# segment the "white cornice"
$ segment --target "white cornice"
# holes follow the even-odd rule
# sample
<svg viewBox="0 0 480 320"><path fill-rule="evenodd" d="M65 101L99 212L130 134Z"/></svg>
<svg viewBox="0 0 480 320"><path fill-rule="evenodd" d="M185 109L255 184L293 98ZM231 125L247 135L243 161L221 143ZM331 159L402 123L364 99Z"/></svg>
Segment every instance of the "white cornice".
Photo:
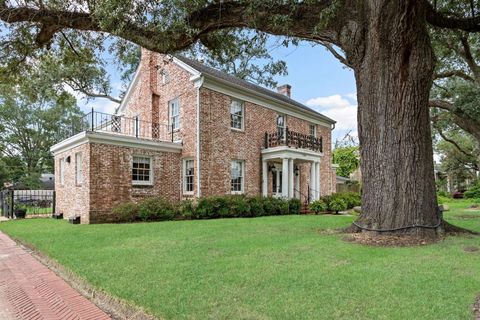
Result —
<svg viewBox="0 0 480 320"><path fill-rule="evenodd" d="M76 147L86 143L97 143L121 146L133 148L139 148L167 152L180 153L183 148L181 144L175 143L141 139L133 137L110 133L88 132L82 132L63 141L51 147L50 150L54 156L59 153Z"/></svg>
<svg viewBox="0 0 480 320"><path fill-rule="evenodd" d="M323 157L323 153L313 151L313 150L292 147L284 146L277 146L279 147L266 148L261 151L263 160L268 160L282 158L288 158L300 160L316 162L320 161L320 158Z"/></svg>

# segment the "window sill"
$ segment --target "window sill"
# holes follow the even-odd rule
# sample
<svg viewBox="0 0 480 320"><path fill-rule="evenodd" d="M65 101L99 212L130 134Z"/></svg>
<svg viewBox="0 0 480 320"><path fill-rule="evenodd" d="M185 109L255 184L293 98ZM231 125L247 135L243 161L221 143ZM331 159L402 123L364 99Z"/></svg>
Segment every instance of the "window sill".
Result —
<svg viewBox="0 0 480 320"><path fill-rule="evenodd" d="M153 187L153 182L140 183L138 182L132 182L132 186L135 187Z"/></svg>
<svg viewBox="0 0 480 320"><path fill-rule="evenodd" d="M245 130L243 129L231 128L231 131L234 132L241 133L245 133Z"/></svg>
<svg viewBox="0 0 480 320"><path fill-rule="evenodd" d="M245 193L242 191L231 191L231 194L234 195L241 195Z"/></svg>
<svg viewBox="0 0 480 320"><path fill-rule="evenodd" d="M193 196L194 194L193 190L192 192L188 191L190 192L183 192L183 195L186 196Z"/></svg>

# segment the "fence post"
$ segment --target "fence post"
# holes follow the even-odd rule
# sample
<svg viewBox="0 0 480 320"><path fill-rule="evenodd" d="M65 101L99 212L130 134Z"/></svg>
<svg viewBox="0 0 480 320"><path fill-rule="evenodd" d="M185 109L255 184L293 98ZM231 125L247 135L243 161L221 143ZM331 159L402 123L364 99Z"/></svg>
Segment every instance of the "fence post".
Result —
<svg viewBox="0 0 480 320"><path fill-rule="evenodd" d="M91 115L91 131L94 131L94 110L92 106Z"/></svg>
<svg viewBox="0 0 480 320"><path fill-rule="evenodd" d="M14 215L14 189L11 189L10 192L10 199L9 212L10 210L9 216L10 214L9 218L13 219Z"/></svg>
<svg viewBox="0 0 480 320"><path fill-rule="evenodd" d="M285 129L285 138L286 146L289 147L289 132L288 125Z"/></svg>
<svg viewBox="0 0 480 320"><path fill-rule="evenodd" d="M174 124L172 121L171 128L171 141L173 144L174 140Z"/></svg>
<svg viewBox="0 0 480 320"><path fill-rule="evenodd" d="M54 190L52 194L52 215L53 217L56 213L56 191Z"/></svg>

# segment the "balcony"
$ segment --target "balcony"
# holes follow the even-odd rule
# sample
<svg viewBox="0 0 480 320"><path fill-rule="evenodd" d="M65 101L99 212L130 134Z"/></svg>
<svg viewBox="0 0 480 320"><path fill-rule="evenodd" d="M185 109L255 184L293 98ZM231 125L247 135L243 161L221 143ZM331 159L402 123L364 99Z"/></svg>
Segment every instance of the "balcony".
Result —
<svg viewBox="0 0 480 320"><path fill-rule="evenodd" d="M301 149L308 149L317 152L323 152L323 141L322 137L318 138L312 135L303 134L301 133L289 130L288 127L284 130L280 130L276 132L272 133L265 132L265 149L271 148L273 147L284 146Z"/></svg>
<svg viewBox="0 0 480 320"><path fill-rule="evenodd" d="M143 139L166 142L174 142L174 132L169 125L145 121L141 120L137 117L128 117L115 115L99 112L92 110L91 112L73 122L70 128L69 127L63 128L61 135L62 140L82 132L94 132L115 134L121 136L135 137L136 138Z"/></svg>

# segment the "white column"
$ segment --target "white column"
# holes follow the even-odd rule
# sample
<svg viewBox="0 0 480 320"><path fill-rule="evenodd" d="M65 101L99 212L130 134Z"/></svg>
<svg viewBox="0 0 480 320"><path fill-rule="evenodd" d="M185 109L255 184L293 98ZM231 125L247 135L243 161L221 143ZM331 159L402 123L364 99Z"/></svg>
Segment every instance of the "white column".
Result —
<svg viewBox="0 0 480 320"><path fill-rule="evenodd" d="M311 162L310 179L310 194L311 200L316 200L316 195L314 190L316 190L316 186L315 171L315 163L313 162Z"/></svg>
<svg viewBox="0 0 480 320"><path fill-rule="evenodd" d="M319 199L320 197L320 187L321 189L320 180L320 162L316 162L315 165L315 174L316 184L315 182L316 188L316 199Z"/></svg>
<svg viewBox="0 0 480 320"><path fill-rule="evenodd" d="M262 160L262 194L265 198L268 194L268 165L266 160Z"/></svg>
<svg viewBox="0 0 480 320"><path fill-rule="evenodd" d="M288 179L289 160L288 158L284 158L283 160L282 158L282 197L287 198L288 196L288 183L289 177Z"/></svg>
<svg viewBox="0 0 480 320"><path fill-rule="evenodd" d="M293 198L294 196L294 183L293 185L294 179L294 161L293 159L289 159L289 167L288 178L289 176L288 183L288 188L289 186L288 192L288 196L289 198Z"/></svg>
<svg viewBox="0 0 480 320"><path fill-rule="evenodd" d="M275 172L276 176L276 181L277 181L275 193L277 195L281 192L280 187L280 170L276 170Z"/></svg>
<svg viewBox="0 0 480 320"><path fill-rule="evenodd" d="M295 194L295 198L300 199L300 171L299 174L295 176L295 189L296 187Z"/></svg>

